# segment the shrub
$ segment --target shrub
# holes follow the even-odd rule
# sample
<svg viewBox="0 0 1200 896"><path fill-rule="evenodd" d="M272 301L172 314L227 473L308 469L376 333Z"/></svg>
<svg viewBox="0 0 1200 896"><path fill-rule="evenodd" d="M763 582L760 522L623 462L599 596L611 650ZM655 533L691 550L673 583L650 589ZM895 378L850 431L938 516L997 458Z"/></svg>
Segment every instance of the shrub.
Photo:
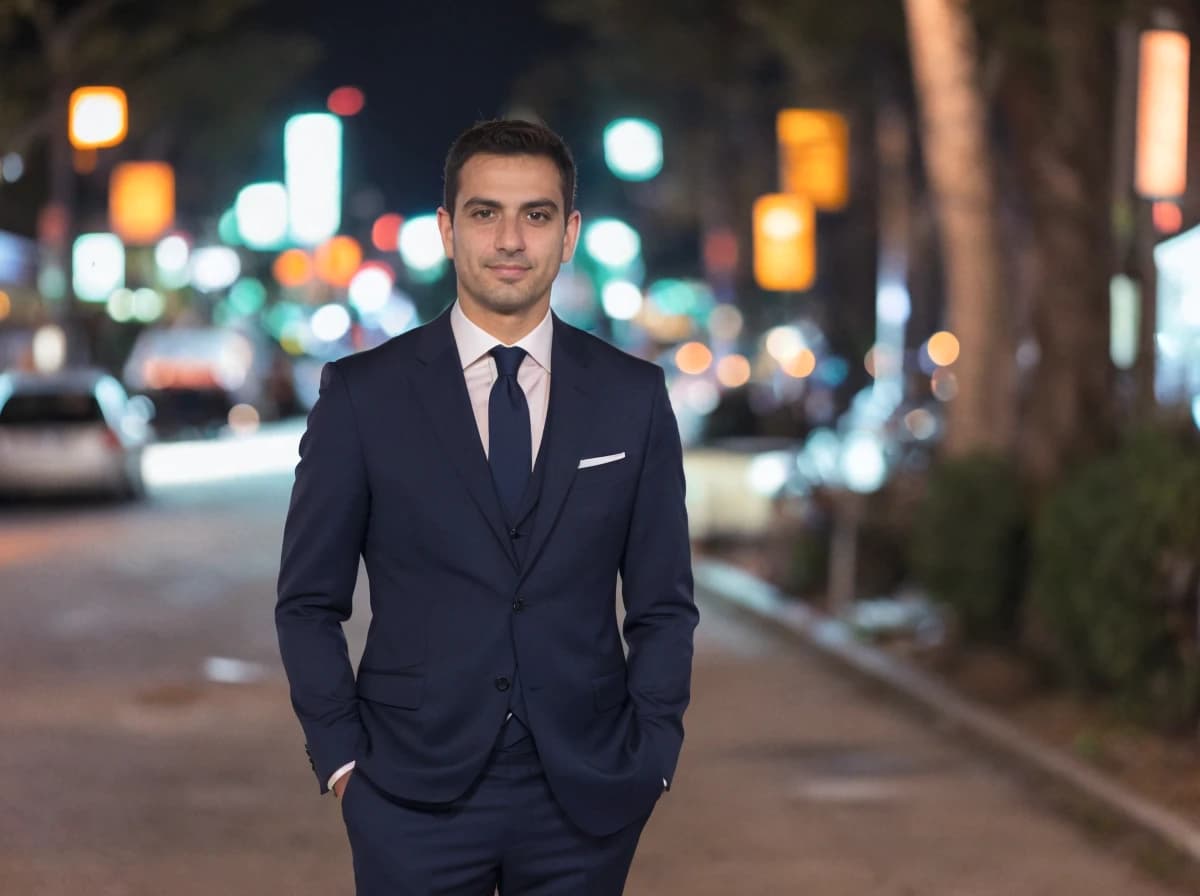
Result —
<svg viewBox="0 0 1200 896"><path fill-rule="evenodd" d="M1196 648L1196 606L1200 573L1200 455L1194 431L1158 429L1133 435L1115 454L1081 468L1050 496L1036 522L1029 609L1049 641L1052 663L1072 684L1112 695L1141 720L1173 728L1195 720L1200 704L1200 660Z"/></svg>
<svg viewBox="0 0 1200 896"><path fill-rule="evenodd" d="M1008 461L989 456L981 455L938 463L931 469L925 494L914 515L909 557L913 575L928 591L931 597L951 610L963 635L971 641L1009 641L1015 636L1020 618L1020 599L1025 580L1028 519L1017 472Z"/></svg>

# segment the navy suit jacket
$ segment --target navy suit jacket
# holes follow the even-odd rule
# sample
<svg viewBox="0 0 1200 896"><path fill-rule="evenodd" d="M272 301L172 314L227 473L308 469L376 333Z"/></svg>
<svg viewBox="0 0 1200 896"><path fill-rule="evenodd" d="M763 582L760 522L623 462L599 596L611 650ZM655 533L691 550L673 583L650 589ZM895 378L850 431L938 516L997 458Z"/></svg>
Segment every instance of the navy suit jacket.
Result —
<svg viewBox="0 0 1200 896"><path fill-rule="evenodd" d="M661 369L554 318L544 481L521 563L496 497L447 313L374 349L328 364L303 438L284 535L275 617L282 657L314 770L324 793L329 775L351 759L375 785L405 800L443 804L464 794L486 763L508 711L507 681L518 667L527 717L550 788L567 815L586 832L604 836L649 813L675 769L683 737L682 717L689 700L695 609L680 440ZM369 578L372 619L356 677L341 625L350 617L360 555ZM623 651L615 606L618 571L625 608ZM623 453L620 461L577 469L580 459Z"/></svg>

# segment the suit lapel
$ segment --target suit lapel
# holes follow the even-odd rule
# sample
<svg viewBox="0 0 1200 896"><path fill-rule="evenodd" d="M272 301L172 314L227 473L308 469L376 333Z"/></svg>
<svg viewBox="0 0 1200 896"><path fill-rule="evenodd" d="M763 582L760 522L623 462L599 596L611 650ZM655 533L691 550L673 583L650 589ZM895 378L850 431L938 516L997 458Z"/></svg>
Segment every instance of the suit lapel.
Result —
<svg viewBox="0 0 1200 896"><path fill-rule="evenodd" d="M566 325L555 315L553 321L553 337L551 363L551 383L546 433L542 450L545 454L546 467L533 528L522 566L522 580L528 575L555 524L575 476L582 449L587 443L593 420L587 398L592 385L588 379L589 356L586 344L573 329Z"/></svg>
<svg viewBox="0 0 1200 896"><path fill-rule="evenodd" d="M471 406L447 310L424 328L417 356L423 365L414 381L416 397L428 416L445 454L451 461L472 499L484 517L505 554L516 568L520 566L509 537Z"/></svg>

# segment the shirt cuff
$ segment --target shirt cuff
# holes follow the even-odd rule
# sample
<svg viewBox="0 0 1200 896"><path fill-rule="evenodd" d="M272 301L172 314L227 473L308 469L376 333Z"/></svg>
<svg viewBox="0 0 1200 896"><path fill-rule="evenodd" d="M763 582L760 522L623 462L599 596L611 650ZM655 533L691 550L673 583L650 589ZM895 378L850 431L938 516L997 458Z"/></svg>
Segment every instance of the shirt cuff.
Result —
<svg viewBox="0 0 1200 896"><path fill-rule="evenodd" d="M327 783L328 790L333 790L336 782L355 768L356 762L352 761L347 763L335 771L330 777Z"/></svg>

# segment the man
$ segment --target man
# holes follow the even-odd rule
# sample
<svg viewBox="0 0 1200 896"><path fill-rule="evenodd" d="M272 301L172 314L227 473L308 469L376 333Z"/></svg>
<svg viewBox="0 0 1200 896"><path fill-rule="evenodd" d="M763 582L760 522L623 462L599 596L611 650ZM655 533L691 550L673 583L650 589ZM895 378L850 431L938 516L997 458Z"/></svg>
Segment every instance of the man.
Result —
<svg viewBox="0 0 1200 896"><path fill-rule="evenodd" d="M304 439L284 535L276 620L283 661L320 789L341 798L359 896L450 894L575 896L620 894L641 830L675 771L689 696L695 610L685 509L680 440L661 370L564 323L550 311L551 284L579 238L574 164L566 145L547 128L520 121L492 121L465 131L449 150L439 222L445 251L456 267L457 302L433 321L377 348L327 365ZM373 616L356 679L344 637L360 555L368 572ZM627 659L615 618L617 573L621 573Z"/></svg>

